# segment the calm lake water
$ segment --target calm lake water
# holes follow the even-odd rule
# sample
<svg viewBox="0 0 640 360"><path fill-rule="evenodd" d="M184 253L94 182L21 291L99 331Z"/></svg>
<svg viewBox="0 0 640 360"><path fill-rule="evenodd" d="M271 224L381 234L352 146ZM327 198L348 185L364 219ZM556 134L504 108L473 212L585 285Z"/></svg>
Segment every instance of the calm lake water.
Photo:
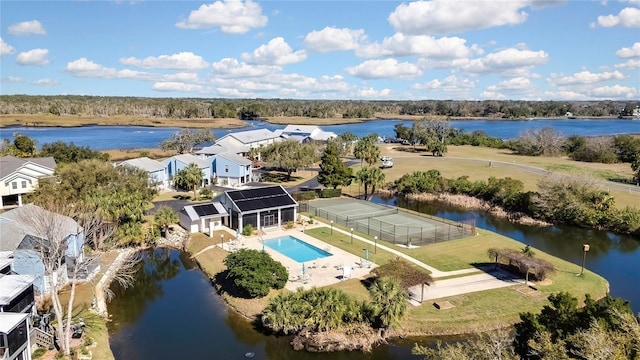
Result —
<svg viewBox="0 0 640 360"><path fill-rule="evenodd" d="M127 290L115 288L116 297L108 306L113 319L109 325L110 343L116 359L136 360L141 359L240 359L248 352L255 352L255 359L319 359L356 360L363 359L388 360L421 358L411 355L411 348L416 341L425 344L434 343L435 338L409 339L376 348L371 354L345 353L317 354L293 351L286 337L267 336L255 330L251 324L226 308L206 277L183 252L165 250L158 250L148 256L143 270L138 272L135 285ZM638 273L640 269L640 240L605 232L559 226L540 228L515 224L481 213L417 202L408 203L395 198L387 199L376 197L373 201L389 204L395 204L449 219L467 218L472 215L476 217L478 227L497 232L572 262L580 264L582 260L582 243L589 243L591 247L586 263L587 268L607 278L610 283L612 295L630 300L634 311L640 312L640 290ZM445 342L460 338L445 338Z"/></svg>
<svg viewBox="0 0 640 360"><path fill-rule="evenodd" d="M180 129L178 128L158 128L130 126L88 126L84 127L62 128L52 127L48 128L16 127L0 129L0 138L12 139L13 134L17 132L35 139L39 145L58 141L71 142L80 146L88 146L95 150L145 148L156 148L163 141ZM451 127L463 129L469 132L477 130L481 130L492 136L509 139L518 137L520 133L528 129L534 129L550 126L568 136L573 135L589 136L598 135L612 135L634 133L640 133L640 120L618 119L555 119L521 120L479 120L457 120L451 121ZM335 125L321 126L325 130L340 134L349 131L360 137L374 133L384 137L395 137L394 128L397 123L410 127L413 122L398 120L373 120L357 124ZM257 121L246 121L247 127L242 130L257 128L266 128L272 130L285 128L281 125L275 125ZM219 138L230 132L239 130L213 129L214 134Z"/></svg>

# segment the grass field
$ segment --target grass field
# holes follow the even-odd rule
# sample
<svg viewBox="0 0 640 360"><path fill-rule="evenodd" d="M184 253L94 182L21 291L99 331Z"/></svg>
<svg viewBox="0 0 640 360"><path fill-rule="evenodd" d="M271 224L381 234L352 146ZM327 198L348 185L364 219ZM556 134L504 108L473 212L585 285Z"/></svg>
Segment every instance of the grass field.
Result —
<svg viewBox="0 0 640 360"><path fill-rule="evenodd" d="M394 167L383 170L387 182L393 182L404 174L432 169L438 169L445 178L456 178L467 174L471 180L486 180L492 176L499 178L509 177L522 181L526 190L537 191L537 183L543 176L520 168L509 166L500 162L512 163L531 166L555 172L591 177L601 181L609 180L630 179L633 175L629 164L609 164L578 162L564 157L536 157L515 155L507 150L468 146L448 146L449 152L443 157L433 157L425 152L414 153L405 151L401 151L397 149L408 149L412 147L384 144L381 148L381 154L394 157ZM636 208L640 207L640 191L629 192L610 188L605 188L615 197L617 207L631 206ZM358 191L358 186L356 182L346 189L348 193L355 195ZM463 160L454 160L450 157L463 158ZM485 160L478 161L473 159Z"/></svg>

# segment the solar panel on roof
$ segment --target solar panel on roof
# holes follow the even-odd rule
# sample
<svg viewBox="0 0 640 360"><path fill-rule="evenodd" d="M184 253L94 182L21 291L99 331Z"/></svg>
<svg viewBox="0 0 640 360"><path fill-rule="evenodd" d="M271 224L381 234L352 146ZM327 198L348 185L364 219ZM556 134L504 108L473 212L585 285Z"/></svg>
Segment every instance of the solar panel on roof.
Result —
<svg viewBox="0 0 640 360"><path fill-rule="evenodd" d="M194 211L201 217L219 214L219 213L213 204L202 204L204 205L199 205L193 206Z"/></svg>
<svg viewBox="0 0 640 360"><path fill-rule="evenodd" d="M241 212L263 209L286 206L295 204L295 202L281 186L273 186L271 187L266 187L235 191L227 193L231 199L235 202Z"/></svg>

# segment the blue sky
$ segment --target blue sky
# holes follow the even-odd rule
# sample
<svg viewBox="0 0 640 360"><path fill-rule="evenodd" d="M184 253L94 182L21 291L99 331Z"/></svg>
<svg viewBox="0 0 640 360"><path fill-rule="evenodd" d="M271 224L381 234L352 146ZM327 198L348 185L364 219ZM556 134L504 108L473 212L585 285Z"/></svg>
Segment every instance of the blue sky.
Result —
<svg viewBox="0 0 640 360"><path fill-rule="evenodd" d="M180 97L391 100L446 99L465 100L640 100L640 0L612 1L514 0L438 0L407 2L383 1L246 1L232 0L209 2L179 1L2 1L0 5L1 14L0 73L2 94Z"/></svg>

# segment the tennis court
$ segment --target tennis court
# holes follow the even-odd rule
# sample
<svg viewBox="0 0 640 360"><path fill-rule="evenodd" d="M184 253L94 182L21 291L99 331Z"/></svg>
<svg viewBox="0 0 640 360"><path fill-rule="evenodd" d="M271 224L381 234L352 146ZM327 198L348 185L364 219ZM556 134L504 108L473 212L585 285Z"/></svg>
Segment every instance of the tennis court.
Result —
<svg viewBox="0 0 640 360"><path fill-rule="evenodd" d="M475 234L475 221L459 222L448 221L426 215L409 212L399 208L385 205L377 204L362 200L339 198L314 200L300 204L300 210L328 220L359 232L364 233L395 244L403 244L407 246L417 246L465 237Z"/></svg>

